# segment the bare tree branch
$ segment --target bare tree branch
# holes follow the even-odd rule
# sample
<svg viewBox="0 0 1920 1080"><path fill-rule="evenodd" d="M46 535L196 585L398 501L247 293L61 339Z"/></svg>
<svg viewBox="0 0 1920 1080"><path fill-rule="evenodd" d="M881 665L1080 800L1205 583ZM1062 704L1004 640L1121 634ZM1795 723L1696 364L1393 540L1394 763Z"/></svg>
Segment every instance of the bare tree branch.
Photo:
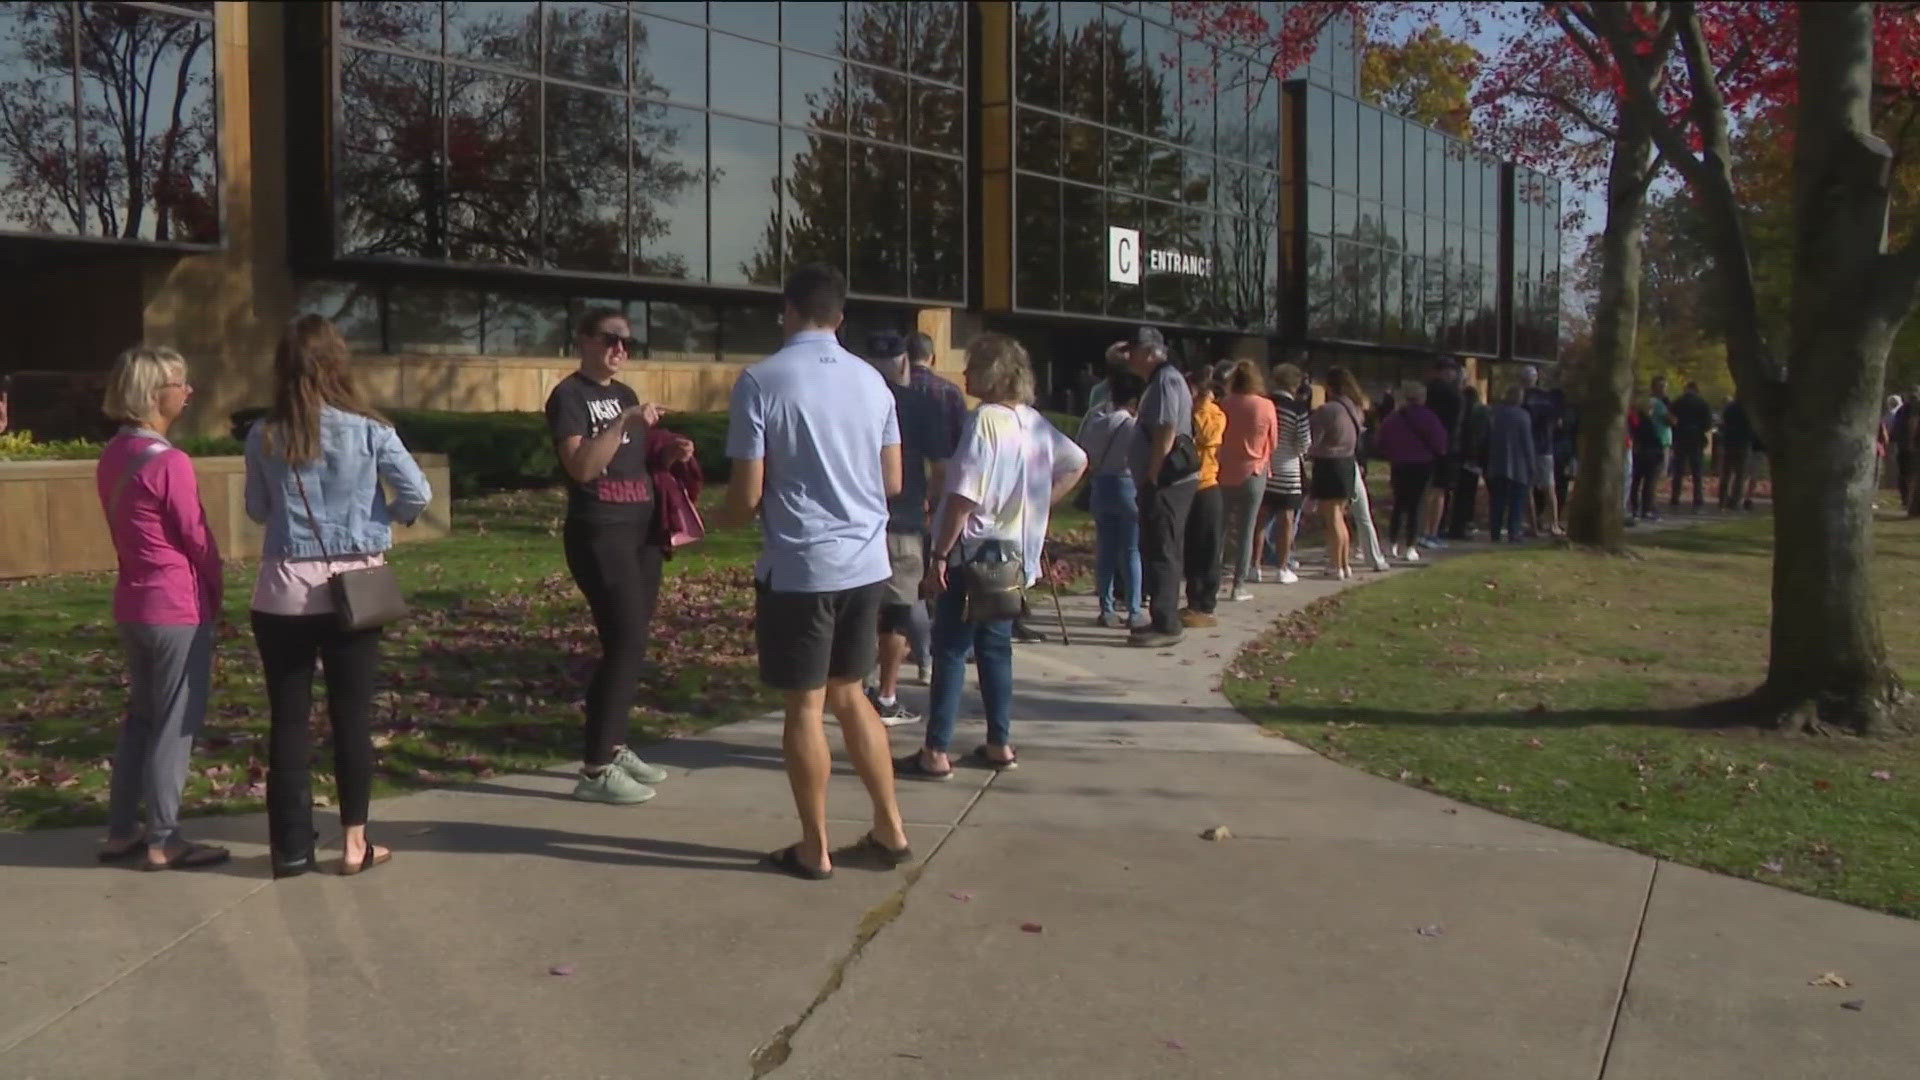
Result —
<svg viewBox="0 0 1920 1080"><path fill-rule="evenodd" d="M1510 91L1514 96L1548 103L1571 115L1592 132L1605 139L1612 140L1620 137L1618 130L1602 122L1587 109L1566 95L1555 92L1515 86Z"/></svg>

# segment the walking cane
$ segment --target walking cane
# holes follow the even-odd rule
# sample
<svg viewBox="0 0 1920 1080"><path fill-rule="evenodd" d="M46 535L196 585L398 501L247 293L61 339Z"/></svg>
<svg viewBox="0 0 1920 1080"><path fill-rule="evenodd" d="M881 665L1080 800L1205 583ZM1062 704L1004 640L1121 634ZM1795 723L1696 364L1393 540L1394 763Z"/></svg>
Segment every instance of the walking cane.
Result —
<svg viewBox="0 0 1920 1080"><path fill-rule="evenodd" d="M1056 617L1060 628L1063 645L1071 645L1071 641L1061 605L1058 591L1057 582L1051 572L1051 561L1043 550L1042 556L1043 566L1043 575L1047 578L1056 612Z"/></svg>

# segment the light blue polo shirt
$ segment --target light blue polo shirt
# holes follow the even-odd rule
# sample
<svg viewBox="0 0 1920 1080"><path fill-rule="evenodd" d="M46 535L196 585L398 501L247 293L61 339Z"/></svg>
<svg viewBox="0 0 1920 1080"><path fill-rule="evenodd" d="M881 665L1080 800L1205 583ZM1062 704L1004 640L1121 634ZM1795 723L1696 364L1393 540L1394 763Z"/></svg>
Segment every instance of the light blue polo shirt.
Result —
<svg viewBox="0 0 1920 1080"><path fill-rule="evenodd" d="M831 331L804 331L794 335L783 349L741 373L732 391L727 447L730 459L765 461L765 481L761 511L763 547L755 576L777 592L835 592L873 584L892 576L885 538L889 514L881 462L881 448L901 443L894 396L883 377L864 361L842 348Z"/></svg>

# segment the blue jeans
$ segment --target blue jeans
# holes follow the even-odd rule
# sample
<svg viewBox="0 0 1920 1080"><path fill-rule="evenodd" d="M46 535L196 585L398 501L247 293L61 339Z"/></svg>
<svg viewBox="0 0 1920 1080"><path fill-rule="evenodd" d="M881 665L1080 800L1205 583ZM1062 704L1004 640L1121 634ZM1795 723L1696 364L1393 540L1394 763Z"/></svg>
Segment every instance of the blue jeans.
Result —
<svg viewBox="0 0 1920 1080"><path fill-rule="evenodd" d="M1490 523L1490 538L1497 542L1505 535L1510 538L1518 536L1525 519L1526 501L1530 493L1530 485L1526 482L1505 477L1489 477Z"/></svg>
<svg viewBox="0 0 1920 1080"><path fill-rule="evenodd" d="M1131 476L1094 476L1090 505L1096 528L1096 593L1101 614L1112 614L1123 600L1129 620L1142 614L1142 575L1140 557L1139 522L1136 489Z"/></svg>
<svg viewBox="0 0 1920 1080"><path fill-rule="evenodd" d="M973 624L965 621L965 589L957 567L949 568L949 586L936 602L932 632L932 674L925 746L945 753L951 740L963 691L966 660L969 650L973 651L988 730L987 743L1003 747L1009 743L1013 676L1012 619Z"/></svg>

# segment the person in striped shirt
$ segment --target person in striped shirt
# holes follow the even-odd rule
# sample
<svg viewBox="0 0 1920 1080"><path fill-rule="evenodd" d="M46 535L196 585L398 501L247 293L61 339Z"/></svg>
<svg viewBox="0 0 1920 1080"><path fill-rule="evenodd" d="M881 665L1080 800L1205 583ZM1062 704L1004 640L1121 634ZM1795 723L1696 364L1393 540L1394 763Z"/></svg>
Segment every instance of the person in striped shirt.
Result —
<svg viewBox="0 0 1920 1080"><path fill-rule="evenodd" d="M1278 434L1271 457L1267 485L1263 493L1255 535L1265 538L1269 529L1277 524L1279 581L1290 585L1299 579L1289 566L1300 510L1304 501L1303 463L1311 444L1309 423L1310 403L1304 391L1304 374L1297 365L1282 362L1273 369L1273 398L1278 419ZM1256 566L1250 579L1258 583L1261 574Z"/></svg>

